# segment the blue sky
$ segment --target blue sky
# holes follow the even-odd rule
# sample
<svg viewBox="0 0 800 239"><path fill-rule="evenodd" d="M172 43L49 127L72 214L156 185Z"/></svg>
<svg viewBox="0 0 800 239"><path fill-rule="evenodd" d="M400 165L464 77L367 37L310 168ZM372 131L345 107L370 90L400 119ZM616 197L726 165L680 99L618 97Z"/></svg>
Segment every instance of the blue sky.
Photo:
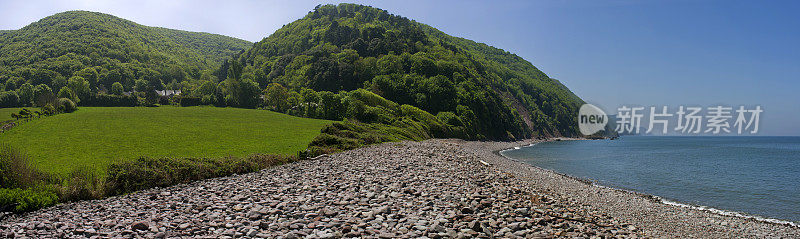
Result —
<svg viewBox="0 0 800 239"><path fill-rule="evenodd" d="M761 105L764 109L761 119L761 135L800 135L800 78L800 1L626 1L406 1L353 2L375 6L435 27L449 34L489 44L521 56L552 77L560 80L586 101L601 106L612 114L620 105L669 105L716 106ZM62 11L78 9L105 12L146 25L223 34L253 41L261 40L285 24L302 17L317 4L334 2L301 1L33 1L0 1L0 29L17 29L39 19Z"/></svg>

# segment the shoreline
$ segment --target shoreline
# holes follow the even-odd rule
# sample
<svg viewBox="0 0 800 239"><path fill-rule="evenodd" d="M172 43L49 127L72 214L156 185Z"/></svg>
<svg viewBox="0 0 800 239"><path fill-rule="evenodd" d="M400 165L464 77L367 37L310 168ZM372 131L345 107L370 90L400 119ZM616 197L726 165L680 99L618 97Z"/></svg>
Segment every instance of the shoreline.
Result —
<svg viewBox="0 0 800 239"><path fill-rule="evenodd" d="M775 237L800 237L800 228L794 222L760 217L739 212L730 212L714 208L680 203L657 196L598 184L590 179L581 178L539 167L505 156L501 152L518 148L534 146L539 143L553 140L546 140L485 143L477 147L474 143L462 142L464 144L473 144L472 148L489 148L493 147L491 155L500 160L494 160L502 170L509 171L523 177L530 175L526 180L531 182L537 190L553 191L562 197L574 199L613 214L617 218L630 222L635 225L643 225L642 230L650 228L648 235L656 237L676 237L680 235L684 237L721 237L726 238L741 237L752 238ZM598 195L586 195L587 191ZM562 187L576 189L561 190ZM626 203L607 203L623 201ZM655 225L656 229L648 225Z"/></svg>
<svg viewBox="0 0 800 239"><path fill-rule="evenodd" d="M539 140L512 142L482 142L453 139L434 139L420 142L407 141L379 144L282 165L252 173L197 181L165 188L156 188L103 199L61 204L29 213L14 215L0 220L0 236L10 235L37 237L205 237L304 238L420 238L469 238L482 237L513 238L591 237L610 238L763 238L767 237L800 238L800 228L758 221L665 204L631 192L591 184L500 155L500 150L543 142Z"/></svg>
<svg viewBox="0 0 800 239"><path fill-rule="evenodd" d="M579 138L558 138L561 140L554 140L548 139L522 146L517 146L495 151L495 153L509 160L522 163L566 177L592 186L597 187L620 191L648 199L662 204L710 212L718 215L735 217L767 223L790 226L800 228L800 224L792 221L755 215L744 212L721 209L708 206L691 204L665 198L661 196L639 192L634 190L598 184L597 181L590 178L579 177L549 169L542 168L505 155L504 152L525 148L532 147L540 143L549 142L569 140L587 140Z"/></svg>
<svg viewBox="0 0 800 239"><path fill-rule="evenodd" d="M484 150L473 152L459 144L449 143L445 140L428 140L420 142L409 141L379 144L279 166L252 173L204 180L163 188L156 188L104 199L61 204L29 213L11 216L0 221L0 236L45 237L137 237L151 238L170 237L188 238L205 237L237 238L241 237L264 238L534 238L570 237L642 238L640 229L615 220L604 213L586 210L539 191L531 190L512 176L492 166L497 157L483 157Z"/></svg>

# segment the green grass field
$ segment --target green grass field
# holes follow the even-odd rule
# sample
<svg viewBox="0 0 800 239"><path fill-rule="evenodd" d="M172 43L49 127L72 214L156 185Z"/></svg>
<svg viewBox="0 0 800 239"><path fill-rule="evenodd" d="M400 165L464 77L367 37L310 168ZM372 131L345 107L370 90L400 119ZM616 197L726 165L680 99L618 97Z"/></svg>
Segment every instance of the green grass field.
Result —
<svg viewBox="0 0 800 239"><path fill-rule="evenodd" d="M0 122L9 121L7 120L11 120L15 119L11 117L11 114L14 113L20 113L18 112L22 109L20 108L0 108ZM33 112L34 108L30 108Z"/></svg>
<svg viewBox="0 0 800 239"><path fill-rule="evenodd" d="M0 143L7 143L27 154L39 169L46 172L64 175L79 167L88 167L103 172L110 163L121 160L130 160L141 156L158 157L209 157L244 156L256 153L281 154L293 154L306 148L309 142L320 133L321 128L332 121L295 117L264 110L206 107L82 107L74 113L63 114L30 121L0 135Z"/></svg>

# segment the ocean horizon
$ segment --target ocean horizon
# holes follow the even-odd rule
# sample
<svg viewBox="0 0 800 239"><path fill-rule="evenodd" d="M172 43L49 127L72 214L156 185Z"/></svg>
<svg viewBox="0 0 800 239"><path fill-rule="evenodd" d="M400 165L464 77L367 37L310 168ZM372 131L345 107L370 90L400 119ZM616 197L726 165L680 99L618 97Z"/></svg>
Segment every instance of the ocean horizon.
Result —
<svg viewBox="0 0 800 239"><path fill-rule="evenodd" d="M800 174L800 137L794 136L625 136L617 140L584 140L543 142L527 147L503 151L503 155L535 166L591 181L598 185L612 187L656 196L668 203L690 206L732 215L769 219L774 222L784 221L796 224L800 221Z"/></svg>

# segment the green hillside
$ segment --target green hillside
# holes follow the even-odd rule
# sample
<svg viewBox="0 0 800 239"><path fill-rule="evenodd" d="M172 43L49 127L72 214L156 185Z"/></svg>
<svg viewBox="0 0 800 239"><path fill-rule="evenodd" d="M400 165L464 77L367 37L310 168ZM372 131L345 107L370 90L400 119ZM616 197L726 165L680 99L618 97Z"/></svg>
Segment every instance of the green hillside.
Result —
<svg viewBox="0 0 800 239"><path fill-rule="evenodd" d="M81 107L77 112L31 120L3 134L0 138L0 144L7 144L27 154L39 170L60 175L64 175L80 168L94 169L104 173L106 166L114 162L136 159L141 156L154 157L202 157L215 158L229 156L246 156L252 154L275 154L294 155L299 151L304 150L312 139L318 135L322 127L331 123L330 121L295 117L264 110L206 107Z"/></svg>
<svg viewBox="0 0 800 239"><path fill-rule="evenodd" d="M518 139L539 136L578 136L575 116L582 101L557 80L550 78L527 61L518 56L484 44L448 35L429 26L375 8L352 4L319 6L302 19L289 23L236 58L243 65L242 78L252 79L263 88L272 83L278 83L292 91L301 92L305 89L326 92L350 91L363 88L399 105L412 105L429 113L450 126L460 126L464 132L456 137L479 139ZM379 123L396 126L396 121L384 119ZM438 135L434 133L434 137L450 137L454 135ZM225 64L220 72L225 72L229 64ZM398 110L386 108L390 113Z"/></svg>
<svg viewBox="0 0 800 239"><path fill-rule="evenodd" d="M238 39L214 34L184 31L145 26L106 14L83 11L68 11L50 16L17 30L0 32L0 90L11 91L26 87L25 85L37 86L43 84L49 86L55 94L63 87L68 85L71 78L81 77L75 80L81 84L85 81L92 93L110 88L114 82L120 82L125 90L132 90L137 80L143 80L158 89L168 86L172 88L181 89L184 85L178 83L204 78L209 80L224 59L251 47L252 43Z"/></svg>

